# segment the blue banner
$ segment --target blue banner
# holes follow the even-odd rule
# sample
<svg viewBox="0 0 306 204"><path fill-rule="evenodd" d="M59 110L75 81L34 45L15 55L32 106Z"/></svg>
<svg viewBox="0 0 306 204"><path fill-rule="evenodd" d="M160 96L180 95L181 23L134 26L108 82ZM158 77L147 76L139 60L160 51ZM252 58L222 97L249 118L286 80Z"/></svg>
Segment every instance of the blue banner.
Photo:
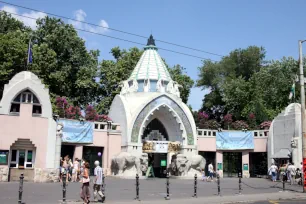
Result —
<svg viewBox="0 0 306 204"><path fill-rule="evenodd" d="M93 123L91 122L85 121L83 122L75 120L64 120L62 119L57 122L63 124L63 133L62 142L73 143L93 143Z"/></svg>
<svg viewBox="0 0 306 204"><path fill-rule="evenodd" d="M227 132L217 132L216 139L216 149L221 150L239 150L250 149L254 149L254 138L252 132L234 131L229 131Z"/></svg>

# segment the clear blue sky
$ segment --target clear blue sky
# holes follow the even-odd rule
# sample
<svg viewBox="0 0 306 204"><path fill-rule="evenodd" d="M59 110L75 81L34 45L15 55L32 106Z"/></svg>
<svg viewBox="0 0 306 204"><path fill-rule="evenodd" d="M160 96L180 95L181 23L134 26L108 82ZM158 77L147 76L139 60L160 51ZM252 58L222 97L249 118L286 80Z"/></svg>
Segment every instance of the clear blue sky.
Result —
<svg viewBox="0 0 306 204"><path fill-rule="evenodd" d="M219 54L226 55L235 48L245 48L251 45L264 46L267 52L267 59L279 59L285 56L298 57L298 39L306 39L306 0L273 0L269 1L265 0L248 1L242 0L216 0L212 1L198 0L189 1L179 0L157 0L153 1L135 0L126 1L122 0L103 1L99 0L84 1L78 0L10 0L9 2L73 18L76 11L81 9L83 12L78 11L79 17L83 17L85 21L97 24L102 23L110 27L145 36L150 36L151 30L155 38ZM112 47L117 46L124 48L135 46L142 48L140 46L86 33L79 33L86 41L87 47L101 50L101 59L111 59L109 52ZM160 55L171 65L179 64L187 68L187 74L197 81L198 69L202 60L159 50ZM202 91L198 88L193 88L188 103L195 109L200 109L204 95L208 91ZM199 52L192 51L157 42L157 46L216 60L220 59L219 57ZM146 44L146 39L131 36L111 31L100 31L106 34L135 41ZM26 10L17 9L19 14L30 13ZM0 3L1 8L5 5ZM30 15L35 16L35 13Z"/></svg>

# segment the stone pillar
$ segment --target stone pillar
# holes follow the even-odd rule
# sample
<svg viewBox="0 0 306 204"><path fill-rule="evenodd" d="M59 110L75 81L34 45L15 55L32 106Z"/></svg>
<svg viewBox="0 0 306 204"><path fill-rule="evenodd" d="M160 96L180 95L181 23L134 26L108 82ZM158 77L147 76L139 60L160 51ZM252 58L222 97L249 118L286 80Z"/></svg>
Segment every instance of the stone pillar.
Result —
<svg viewBox="0 0 306 204"><path fill-rule="evenodd" d="M216 171L218 170L219 166L220 163L221 165L220 164L221 169L219 169L219 174L222 179L223 177L223 167L224 169L223 160L223 152L221 151L217 151L216 154L216 164L217 162L216 167Z"/></svg>
<svg viewBox="0 0 306 204"><path fill-rule="evenodd" d="M55 155L54 168L59 168L60 166L60 160L61 152L62 136L62 132L63 126L62 124L58 124L57 127L56 138Z"/></svg>
<svg viewBox="0 0 306 204"><path fill-rule="evenodd" d="M250 177L249 170L250 169L249 162L249 151L243 151L242 154L242 174L243 178L248 178Z"/></svg>

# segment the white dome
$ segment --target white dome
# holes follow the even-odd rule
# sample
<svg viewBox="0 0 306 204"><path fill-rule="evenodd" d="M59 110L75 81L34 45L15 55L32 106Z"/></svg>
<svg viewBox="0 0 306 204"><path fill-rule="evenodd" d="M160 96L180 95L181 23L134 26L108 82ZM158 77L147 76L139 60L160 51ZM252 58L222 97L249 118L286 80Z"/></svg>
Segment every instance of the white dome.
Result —
<svg viewBox="0 0 306 204"><path fill-rule="evenodd" d="M145 50L133 71L128 80L143 80L147 79L156 80L162 79L160 80L168 81L172 80L165 64L160 56L157 51L158 49L155 45L155 43L152 35L151 35L148 41L148 45L144 48Z"/></svg>

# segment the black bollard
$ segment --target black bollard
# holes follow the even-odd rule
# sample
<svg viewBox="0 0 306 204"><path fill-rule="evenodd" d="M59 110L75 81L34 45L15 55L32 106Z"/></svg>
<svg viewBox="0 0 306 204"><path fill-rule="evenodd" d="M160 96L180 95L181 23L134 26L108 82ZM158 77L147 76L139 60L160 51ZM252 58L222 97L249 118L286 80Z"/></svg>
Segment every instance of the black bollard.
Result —
<svg viewBox="0 0 306 204"><path fill-rule="evenodd" d="M22 198L23 188L24 174L22 173L20 177L19 192L19 197L18 204L22 204Z"/></svg>
<svg viewBox="0 0 306 204"><path fill-rule="evenodd" d="M106 175L102 174L102 186L101 190L104 196L102 200L102 203L104 203L106 197L105 194L106 185L105 182L105 176Z"/></svg>
<svg viewBox="0 0 306 204"><path fill-rule="evenodd" d="M194 193L193 197L196 198L197 198L197 174L195 174L194 179Z"/></svg>
<svg viewBox="0 0 306 204"><path fill-rule="evenodd" d="M170 200L170 194L169 190L170 184L169 177L169 173L168 170L166 175L168 176L166 176L167 180L166 184L167 194L165 198L166 200Z"/></svg>
<svg viewBox="0 0 306 204"><path fill-rule="evenodd" d="M220 176L221 175L217 174L217 178L218 192L218 196L220 196Z"/></svg>
<svg viewBox="0 0 306 204"><path fill-rule="evenodd" d="M67 176L66 172L65 172L62 177L63 187L63 202L61 203L66 203L66 182Z"/></svg>
<svg viewBox="0 0 306 204"><path fill-rule="evenodd" d="M242 175L240 171L239 173L239 193L240 195L242 190L241 185L241 179Z"/></svg>
<svg viewBox="0 0 306 204"><path fill-rule="evenodd" d="M139 196L139 176L140 175L136 174L136 196L135 200L136 200L140 201Z"/></svg>
<svg viewBox="0 0 306 204"><path fill-rule="evenodd" d="M282 179L283 187L283 193L285 190L285 176L284 174L282 178L284 179Z"/></svg>

